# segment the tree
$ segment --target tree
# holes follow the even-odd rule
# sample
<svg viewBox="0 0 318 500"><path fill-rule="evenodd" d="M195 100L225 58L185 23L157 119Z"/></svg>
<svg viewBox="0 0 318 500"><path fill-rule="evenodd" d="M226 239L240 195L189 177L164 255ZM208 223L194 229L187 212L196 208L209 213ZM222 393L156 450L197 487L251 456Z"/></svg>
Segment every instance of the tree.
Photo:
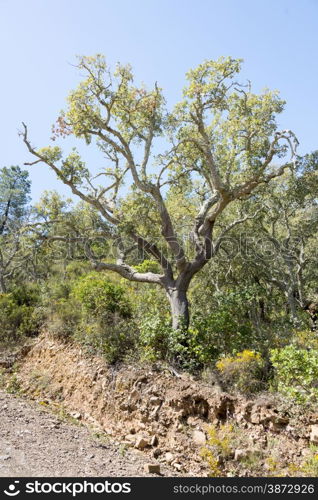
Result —
<svg viewBox="0 0 318 500"><path fill-rule="evenodd" d="M183 92L183 99L170 113L166 110L164 96L157 84L151 90L135 85L131 67L118 65L113 75L101 55L80 58L78 68L86 73L86 77L69 96L67 110L61 113L53 130L53 140L71 135L96 145L110 164L97 175L90 171L75 149L65 158L59 145L37 149L30 143L27 126L23 124L23 139L29 151L36 159L27 165L43 163L49 166L74 194L96 209L105 221L104 236L113 240L118 252L116 261L99 260L88 247L88 255L97 270L111 270L132 281L154 283L164 288L171 305L172 322L175 329L188 326L189 310L187 292L192 279L218 251L223 238L233 227L256 215L244 212L244 201L261 186L266 184L293 166L297 141L291 130L278 131L275 116L282 112L284 103L275 91L266 90L259 95L252 92L250 84L244 85L236 81L242 62L229 57L205 62L187 74L187 85ZM177 214L169 208L174 197L181 192L185 198L192 197L196 213L191 218L191 229L186 247L180 236L184 237L185 227L176 224ZM140 272L135 269L133 253L135 247L160 264L161 272ZM230 204L237 204L243 215L231 221L221 232L216 230L216 223ZM132 185L128 194L122 189L125 179ZM161 146L162 154L155 153Z"/></svg>
<svg viewBox="0 0 318 500"><path fill-rule="evenodd" d="M21 228L24 222L27 212L27 205L29 201L30 187L30 183L28 171L22 170L17 166L0 168L0 292L5 293L7 288L6 285L6 280L10 278L21 264L17 258L20 250Z"/></svg>

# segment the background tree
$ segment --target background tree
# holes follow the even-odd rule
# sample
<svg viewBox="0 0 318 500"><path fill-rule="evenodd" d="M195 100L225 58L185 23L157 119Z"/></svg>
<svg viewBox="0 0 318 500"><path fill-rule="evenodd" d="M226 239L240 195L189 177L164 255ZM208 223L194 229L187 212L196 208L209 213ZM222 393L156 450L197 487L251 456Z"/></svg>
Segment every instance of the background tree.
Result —
<svg viewBox="0 0 318 500"><path fill-rule="evenodd" d="M22 228L25 222L28 211L28 203L30 199L30 181L28 177L28 171L22 170L18 166L4 167L0 170L0 292L6 293L6 281L15 273L22 263L19 257L21 246L21 242Z"/></svg>
<svg viewBox="0 0 318 500"><path fill-rule="evenodd" d="M205 62L187 74L187 84L183 92L183 99L172 112L167 112L162 91L156 84L152 90L134 84L131 67L119 65L113 75L101 55L94 57L81 57L78 67L88 75L69 96L67 109L60 116L54 129L53 139L71 134L85 140L88 145L94 142L110 164L98 174L91 172L75 150L64 158L60 147L54 146L37 149L31 145L25 124L23 138L28 150L37 158L31 164L43 163L49 166L72 192L95 209L104 221L103 236L116 244L117 257L115 262L97 258L89 247L88 254L96 269L114 271L130 281L153 283L163 287L170 302L173 325L175 329L188 325L189 315L187 293L191 280L218 252L223 239L235 226L255 216L255 212L245 212L246 200L257 190L293 166L297 141L290 130L278 132L275 116L283 110L284 103L275 92L267 90L258 95L253 93L249 84L244 85L236 81L242 61L228 58ZM177 224L178 214L173 203L176 189L186 197L193 196L195 212L191 213L191 229L186 247L183 242L184 228ZM134 247L158 262L162 272L141 272L135 269ZM235 204L240 216L218 231L216 226L226 208ZM123 191L124 180L129 182L131 189L129 193ZM155 154L160 145L163 153Z"/></svg>

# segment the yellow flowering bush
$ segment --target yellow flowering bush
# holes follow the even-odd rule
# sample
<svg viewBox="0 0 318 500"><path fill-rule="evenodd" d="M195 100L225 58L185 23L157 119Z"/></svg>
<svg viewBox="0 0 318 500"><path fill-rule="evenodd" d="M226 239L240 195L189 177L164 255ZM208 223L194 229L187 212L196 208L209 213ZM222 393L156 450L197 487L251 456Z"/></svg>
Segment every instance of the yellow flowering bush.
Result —
<svg viewBox="0 0 318 500"><path fill-rule="evenodd" d="M229 357L223 357L216 362L216 367L220 375L221 380L224 386L228 389L232 389L252 393L264 389L266 385L265 378L265 362L259 353L249 350L243 350L242 352L238 352L235 356Z"/></svg>

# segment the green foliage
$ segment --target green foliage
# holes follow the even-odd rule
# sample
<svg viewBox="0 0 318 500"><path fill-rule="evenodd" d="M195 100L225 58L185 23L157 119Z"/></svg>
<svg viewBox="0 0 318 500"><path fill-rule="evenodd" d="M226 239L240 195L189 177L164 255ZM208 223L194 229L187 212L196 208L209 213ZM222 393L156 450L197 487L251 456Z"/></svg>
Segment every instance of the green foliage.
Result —
<svg viewBox="0 0 318 500"><path fill-rule="evenodd" d="M125 290L119 285L113 283L99 273L92 272L78 280L73 288L73 296L82 304L85 311L91 314L96 318L107 318L107 316L117 313L123 317L131 317L131 306L128 300L127 301Z"/></svg>
<svg viewBox="0 0 318 500"><path fill-rule="evenodd" d="M193 318L189 329L188 340L193 349L196 353L197 358L202 364L206 364L210 363L218 357L222 353L231 353L236 350L241 350L242 348L250 346L254 333L248 319L244 323L241 317L239 322L235 314L234 316L231 311L226 309L225 307L219 307L216 311L205 316L195 314Z"/></svg>
<svg viewBox="0 0 318 500"><path fill-rule="evenodd" d="M173 332L172 330L169 316L163 316L158 313L142 318L140 324L140 330L139 341L141 348L141 357L149 361L152 361L160 359L162 360L166 359L169 354L169 341Z"/></svg>
<svg viewBox="0 0 318 500"><path fill-rule="evenodd" d="M34 336L38 334L44 321L44 315L43 310L39 307L37 307L39 298L38 295L38 290L33 285L28 289L22 286L23 287L15 287L11 293L4 294L0 294L0 307L1 323L0 342L8 342L22 339L25 337Z"/></svg>
<svg viewBox="0 0 318 500"><path fill-rule="evenodd" d="M279 349L273 349L271 352L271 361L275 369L274 387L283 394L300 404L313 403L317 402L318 398L318 390L317 386L318 374L318 349L302 349L293 343L283 348Z"/></svg>
<svg viewBox="0 0 318 500"><path fill-rule="evenodd" d="M20 220L25 214L26 206L29 201L30 189L31 186L28 173L26 170L22 170L17 166L8 167L4 167L0 169L0 236L4 231L9 226Z"/></svg>
<svg viewBox="0 0 318 500"><path fill-rule="evenodd" d="M150 272L160 274L162 273L162 271L158 262L152 260L148 260L146 259L140 264L133 267L139 272L142 273Z"/></svg>
<svg viewBox="0 0 318 500"><path fill-rule="evenodd" d="M88 321L84 317L73 333L73 338L86 347L89 352L103 355L106 360L112 364L124 360L129 357L137 358L136 346L138 339L138 329L132 320L124 319L119 319L112 325L103 323L102 321Z"/></svg>

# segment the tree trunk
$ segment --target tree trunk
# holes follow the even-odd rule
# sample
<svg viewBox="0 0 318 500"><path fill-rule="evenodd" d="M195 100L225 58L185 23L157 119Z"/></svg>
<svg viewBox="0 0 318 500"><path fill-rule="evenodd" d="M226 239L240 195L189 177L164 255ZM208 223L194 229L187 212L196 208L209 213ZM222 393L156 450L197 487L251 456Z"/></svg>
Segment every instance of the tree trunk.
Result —
<svg viewBox="0 0 318 500"><path fill-rule="evenodd" d="M172 325L173 329L178 330L178 329L183 330L187 330L189 325L189 306L187 297L187 293L185 290L175 289L167 291L167 294L170 302L172 321Z"/></svg>
<svg viewBox="0 0 318 500"><path fill-rule="evenodd" d="M298 324L297 311L297 302L296 302L294 290L289 289L286 295L287 295L287 297L289 313L292 324L296 325Z"/></svg>
<svg viewBox="0 0 318 500"><path fill-rule="evenodd" d="M0 293L4 293L3 294L7 292L5 281L3 276L0 272Z"/></svg>

